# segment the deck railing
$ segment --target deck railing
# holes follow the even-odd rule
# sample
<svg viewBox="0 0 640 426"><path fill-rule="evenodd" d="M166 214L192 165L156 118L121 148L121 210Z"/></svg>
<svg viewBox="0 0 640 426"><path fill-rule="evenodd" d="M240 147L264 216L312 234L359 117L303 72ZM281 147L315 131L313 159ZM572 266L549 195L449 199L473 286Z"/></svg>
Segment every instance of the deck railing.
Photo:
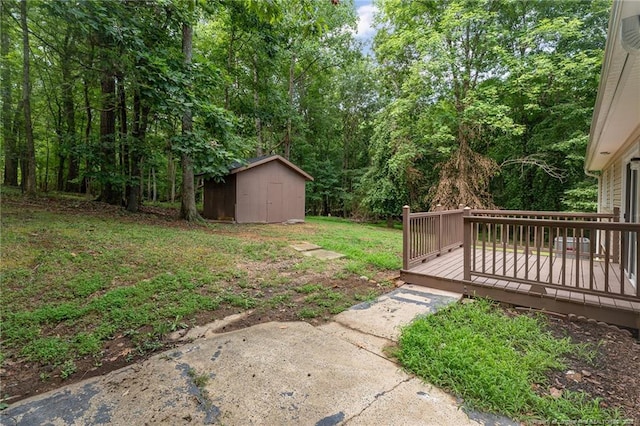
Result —
<svg viewBox="0 0 640 426"><path fill-rule="evenodd" d="M636 264L640 266L640 224L616 223L618 214L576 214L537 212L475 211L466 210L463 218L464 280L471 280L472 276L529 284L544 293L546 288L575 291L585 294L614 296L619 299L634 301L640 300L640 287L635 270L636 284L634 288L626 277L625 270L630 256L636 259Z"/></svg>
<svg viewBox="0 0 640 426"><path fill-rule="evenodd" d="M463 240L463 230L462 223L464 209L430 212L411 213L407 205L403 209L403 269L408 269L415 265L428 260L454 248L461 247Z"/></svg>
<svg viewBox="0 0 640 426"><path fill-rule="evenodd" d="M588 213L566 212L540 211L496 210L481 210L477 209L471 210L469 214L473 216L494 217L543 220L578 221L599 222L618 222L620 217L619 208L615 207L613 213ZM586 235L568 235L567 238L583 238L582 242L586 238L595 240L597 254L602 254L607 251L610 255L610 260L617 263L620 259L619 248L620 248L619 233L613 233L611 240L608 246L608 251L604 244L604 234L601 232L594 232L592 236L589 230ZM534 246L541 242L543 248L548 248L548 245L554 243L548 238L548 234L540 235L535 227L529 234L523 231L522 227L517 228L513 228L511 234L503 235L499 235L498 238L509 240L517 232L519 246L524 248L528 238L529 245ZM568 244L569 251L573 250L573 245ZM567 241L571 243L573 240Z"/></svg>

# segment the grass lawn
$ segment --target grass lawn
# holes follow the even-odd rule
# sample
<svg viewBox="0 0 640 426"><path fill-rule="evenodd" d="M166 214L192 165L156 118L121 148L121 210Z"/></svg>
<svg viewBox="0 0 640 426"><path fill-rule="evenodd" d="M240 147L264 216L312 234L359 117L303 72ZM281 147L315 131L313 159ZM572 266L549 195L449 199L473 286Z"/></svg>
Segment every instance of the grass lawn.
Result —
<svg viewBox="0 0 640 426"><path fill-rule="evenodd" d="M601 408L599 402L582 393L567 391L560 392L547 382L545 373L552 369L561 370L565 367L563 357L568 354L578 355L588 361L594 356L594 348L584 345L573 344L568 338L556 339L545 328L541 319L523 315L509 317L497 306L486 300L477 300L473 303L454 305L431 316L422 317L403 329L396 354L403 366L428 382L444 388L461 397L472 407L525 421L561 422L586 421L602 424L613 420L624 422L620 411Z"/></svg>
<svg viewBox="0 0 640 426"><path fill-rule="evenodd" d="M271 319L321 321L363 300L370 300L391 286L389 279L396 275L401 263L401 231L335 219L311 218L303 225L235 225L212 223L193 225L151 214L130 215L120 209L68 196L45 199L24 200L19 195L3 190L1 224L1 267L2 346L0 364L11 369L40 371L36 379L42 382L80 376L83 370L101 367L119 355L129 361L166 346L166 336L172 332L245 310L257 312L255 322ZM306 241L346 254L344 259L325 261L304 256L290 248L289 244ZM124 342L126 347L113 354L113 341ZM375 278L374 283L360 277Z"/></svg>

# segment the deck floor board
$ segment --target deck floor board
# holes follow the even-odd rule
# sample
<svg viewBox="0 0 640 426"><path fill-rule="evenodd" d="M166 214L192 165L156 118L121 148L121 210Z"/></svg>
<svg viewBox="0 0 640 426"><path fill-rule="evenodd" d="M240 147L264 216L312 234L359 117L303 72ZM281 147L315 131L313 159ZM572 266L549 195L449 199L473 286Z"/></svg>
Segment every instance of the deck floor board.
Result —
<svg viewBox="0 0 640 426"><path fill-rule="evenodd" d="M508 291L535 294L539 290L539 286L513 281L509 279L538 281L543 288L547 284L564 285L565 289L546 287L546 294L559 300L570 300L576 303L598 306L611 306L640 313L640 302L616 299L615 294L620 292L620 265L610 263L608 277L609 293L601 296L583 293L575 289L590 289L590 259L585 257L578 259L567 255L564 272L562 268L562 253L555 253L550 257L548 253L530 254L526 258L524 253L505 250L498 245L494 251L491 245L487 245L484 259L480 248L476 250L471 262L475 264L475 271L488 274L503 274L504 278L472 275L471 281L476 284ZM463 249L456 249L408 269L411 273L463 282ZM593 259L593 290L605 292L605 261ZM625 294L636 294L636 289L625 276L624 284Z"/></svg>

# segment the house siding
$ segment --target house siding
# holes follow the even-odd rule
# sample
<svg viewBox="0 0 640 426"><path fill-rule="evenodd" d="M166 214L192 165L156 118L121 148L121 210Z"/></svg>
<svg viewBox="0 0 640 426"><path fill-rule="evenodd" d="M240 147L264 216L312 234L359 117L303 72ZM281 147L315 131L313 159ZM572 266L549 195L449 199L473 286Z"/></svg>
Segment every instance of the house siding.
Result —
<svg viewBox="0 0 640 426"><path fill-rule="evenodd" d="M640 138L635 143L630 146L627 150L619 154L613 162L606 168L602 172L600 183L599 211L606 213L612 213L615 207L620 208L622 215L624 206L624 187L625 183L624 173L630 158L640 156Z"/></svg>

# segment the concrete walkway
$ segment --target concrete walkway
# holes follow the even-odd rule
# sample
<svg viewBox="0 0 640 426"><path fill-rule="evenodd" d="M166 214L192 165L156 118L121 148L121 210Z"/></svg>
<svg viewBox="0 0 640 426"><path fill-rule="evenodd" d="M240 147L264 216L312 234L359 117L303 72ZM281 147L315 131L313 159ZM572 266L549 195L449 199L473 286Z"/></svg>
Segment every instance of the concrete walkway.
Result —
<svg viewBox="0 0 640 426"><path fill-rule="evenodd" d="M371 303L358 305L336 316L333 322L317 327L302 322L261 324L246 329L210 336L154 356L144 362L16 403L0 413L0 424L5 425L132 425L155 424L178 425L186 424L261 425L436 425L513 424L507 420L464 412L453 397L407 374L384 355L384 347L396 340L401 326L413 319L459 300L459 295L405 285Z"/></svg>

